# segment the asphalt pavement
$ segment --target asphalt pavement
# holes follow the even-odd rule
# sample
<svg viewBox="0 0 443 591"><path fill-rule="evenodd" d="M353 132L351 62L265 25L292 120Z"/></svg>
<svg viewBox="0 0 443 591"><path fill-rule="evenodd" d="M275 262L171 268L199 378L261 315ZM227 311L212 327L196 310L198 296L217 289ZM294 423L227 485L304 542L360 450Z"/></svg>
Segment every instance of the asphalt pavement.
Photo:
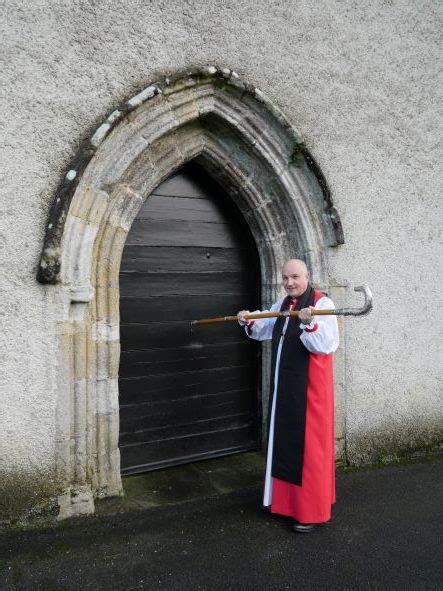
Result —
<svg viewBox="0 0 443 591"><path fill-rule="evenodd" d="M5 532L0 541L0 590L130 590L134 589L197 590L239 589L244 590L278 589L341 590L422 590L443 588L440 539L443 500L441 472L443 460L434 459L427 462L392 466L338 474L337 482L337 501L332 522L308 534L294 534L289 519L271 515L261 510L261 486L254 482L228 492L211 490L209 498L203 494L196 498L173 498L153 506L133 505L105 511L95 516L71 520L44 528Z"/></svg>

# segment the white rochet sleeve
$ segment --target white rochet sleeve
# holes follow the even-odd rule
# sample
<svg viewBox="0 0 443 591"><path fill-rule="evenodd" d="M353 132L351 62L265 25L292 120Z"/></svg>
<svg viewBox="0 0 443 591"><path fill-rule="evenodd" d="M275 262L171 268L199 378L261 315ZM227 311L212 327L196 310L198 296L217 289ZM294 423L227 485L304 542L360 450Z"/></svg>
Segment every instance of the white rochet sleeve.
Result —
<svg viewBox="0 0 443 591"><path fill-rule="evenodd" d="M336 316L329 315L327 316L315 316L311 324L307 325L300 324L303 331L300 338L309 352L317 354L329 354L335 352L339 345L339 336L337 320ZM265 319L257 319L249 327L245 325L245 332L251 338L260 341L268 340L272 338L272 334L276 318L267 318ZM335 305L329 297L325 296L319 299L314 307L316 309L334 309ZM265 310L262 312L271 311L279 311L284 298L281 298L271 306L270 310ZM258 310L250 313L258 313L261 311Z"/></svg>

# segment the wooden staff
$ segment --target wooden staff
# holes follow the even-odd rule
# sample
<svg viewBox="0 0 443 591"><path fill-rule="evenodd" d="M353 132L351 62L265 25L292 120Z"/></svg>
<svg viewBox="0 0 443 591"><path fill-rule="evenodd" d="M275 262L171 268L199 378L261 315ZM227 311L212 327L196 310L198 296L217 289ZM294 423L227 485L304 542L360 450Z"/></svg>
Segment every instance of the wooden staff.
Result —
<svg viewBox="0 0 443 591"><path fill-rule="evenodd" d="M363 284L362 286L354 287L354 291L362 292L365 298L364 305L360 308L351 308L316 310L318 309L312 309L312 316L327 315L360 316L368 314L372 310L373 304L372 293L367 285ZM298 317L300 311L294 310L284 310L286 311L264 312L245 314L242 318L249 320L267 318L290 317ZM206 319L196 320L191 322L191 326L206 325L232 321L238 321L238 315L232 315L228 316L218 317Z"/></svg>

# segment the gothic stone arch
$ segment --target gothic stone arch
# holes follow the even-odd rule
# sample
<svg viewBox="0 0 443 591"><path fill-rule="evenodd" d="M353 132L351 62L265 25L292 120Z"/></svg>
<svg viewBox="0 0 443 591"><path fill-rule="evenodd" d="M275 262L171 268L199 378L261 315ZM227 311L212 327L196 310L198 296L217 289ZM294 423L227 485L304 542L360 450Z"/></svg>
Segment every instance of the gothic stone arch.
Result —
<svg viewBox="0 0 443 591"><path fill-rule="evenodd" d="M282 262L288 257L299 256L306 260L318 285L328 287L327 248L343 243L340 220L334 207L324 178L314 160L285 116L256 89L245 83L232 70L207 67L152 84L114 110L85 143L60 184L51 211L38 272L38 281L53 285L59 300L59 398L57 414L57 467L62 490L59 500L61 518L94 511L94 497L117 495L122 493L118 443L119 417L118 387L119 345L119 274L120 260L127 234L140 207L155 187L186 162L194 160L203 166L228 192L248 222L256 242L261 264L263 305L269 305L280 289L279 273ZM264 363L263 381L266 385L268 364Z"/></svg>

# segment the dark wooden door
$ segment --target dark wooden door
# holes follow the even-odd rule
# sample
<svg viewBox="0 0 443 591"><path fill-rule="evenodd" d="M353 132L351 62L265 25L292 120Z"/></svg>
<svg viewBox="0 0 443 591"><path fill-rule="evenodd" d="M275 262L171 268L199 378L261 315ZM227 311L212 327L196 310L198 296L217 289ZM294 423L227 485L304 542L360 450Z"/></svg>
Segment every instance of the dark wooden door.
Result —
<svg viewBox="0 0 443 591"><path fill-rule="evenodd" d="M260 420L258 386L259 354L257 344L249 341L236 323L195 328L191 335L190 321L198 318L232 314L243 308L256 309L259 301L259 280L258 255L247 225L229 198L204 171L195 165L188 165L159 186L147 200L133 223L124 249L120 274L121 356L119 385L120 397L120 444L122 473L133 473L256 448L260 445Z"/></svg>

